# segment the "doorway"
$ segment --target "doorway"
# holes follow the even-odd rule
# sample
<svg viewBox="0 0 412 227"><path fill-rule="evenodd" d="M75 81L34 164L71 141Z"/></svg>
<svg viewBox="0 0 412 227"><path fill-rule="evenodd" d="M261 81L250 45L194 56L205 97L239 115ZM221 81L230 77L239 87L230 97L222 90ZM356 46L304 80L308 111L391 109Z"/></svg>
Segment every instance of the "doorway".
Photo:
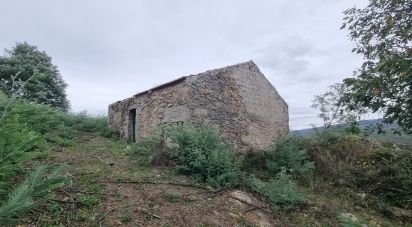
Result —
<svg viewBox="0 0 412 227"><path fill-rule="evenodd" d="M129 141L134 142L136 142L136 109L133 109L129 110L129 120L128 129Z"/></svg>

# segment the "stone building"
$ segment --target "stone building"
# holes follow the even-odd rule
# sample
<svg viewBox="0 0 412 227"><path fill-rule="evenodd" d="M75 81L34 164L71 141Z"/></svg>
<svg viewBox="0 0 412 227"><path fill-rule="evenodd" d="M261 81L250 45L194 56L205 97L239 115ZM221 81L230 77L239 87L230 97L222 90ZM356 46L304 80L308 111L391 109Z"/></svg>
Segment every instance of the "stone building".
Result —
<svg viewBox="0 0 412 227"><path fill-rule="evenodd" d="M216 128L224 139L234 145L237 152L243 152L249 149L264 149L271 145L275 140L286 136L288 132L288 106L273 86L260 71L256 64L251 61L209 71L195 75L186 76L142 92L124 100L110 104L108 113L109 119L109 127L116 129L123 138L128 138L134 141L149 135L153 128L164 123L187 122L207 124Z"/></svg>

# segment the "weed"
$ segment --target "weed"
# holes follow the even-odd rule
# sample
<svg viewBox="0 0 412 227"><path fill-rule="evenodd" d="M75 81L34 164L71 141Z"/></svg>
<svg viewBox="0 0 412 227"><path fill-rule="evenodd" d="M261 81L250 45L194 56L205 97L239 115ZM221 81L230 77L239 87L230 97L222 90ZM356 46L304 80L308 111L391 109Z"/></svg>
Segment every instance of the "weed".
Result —
<svg viewBox="0 0 412 227"><path fill-rule="evenodd" d="M127 210L123 212L122 213L120 217L120 221L124 223L127 223L131 221L133 216L132 217L132 213L128 210Z"/></svg>
<svg viewBox="0 0 412 227"><path fill-rule="evenodd" d="M83 196L81 197L79 203L80 201L80 204L88 208L91 208L99 204L100 200L97 196L93 195L86 195L88 196Z"/></svg>
<svg viewBox="0 0 412 227"><path fill-rule="evenodd" d="M90 214L85 211L81 210L79 210L79 212L77 214L78 221L85 222L91 222L92 220L92 216L91 218Z"/></svg>
<svg viewBox="0 0 412 227"><path fill-rule="evenodd" d="M275 178L270 180L269 182L265 182L257 178L253 177L250 180L249 185L252 190L260 195L266 199L271 206L271 207L276 209L278 208L287 209L285 210L291 209L305 202L305 196L303 193L299 192L297 186L290 177L287 173L285 169L283 169L277 174Z"/></svg>
<svg viewBox="0 0 412 227"><path fill-rule="evenodd" d="M179 194L171 193L167 193L167 192L163 194L165 199L169 202L172 203L176 203L180 201L180 196Z"/></svg>
<svg viewBox="0 0 412 227"><path fill-rule="evenodd" d="M362 227L366 226L366 225L362 223L359 219L352 214L350 213L343 213L339 215L338 218L342 227Z"/></svg>

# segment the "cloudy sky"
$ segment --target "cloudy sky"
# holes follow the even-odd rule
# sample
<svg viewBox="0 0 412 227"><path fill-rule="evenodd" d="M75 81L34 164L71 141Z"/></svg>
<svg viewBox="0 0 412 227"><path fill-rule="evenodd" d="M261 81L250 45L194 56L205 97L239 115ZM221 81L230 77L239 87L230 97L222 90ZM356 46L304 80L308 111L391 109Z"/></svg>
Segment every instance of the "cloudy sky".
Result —
<svg viewBox="0 0 412 227"><path fill-rule="evenodd" d="M74 112L85 110L92 114L106 114L108 104L176 78L186 75L199 73L207 70L250 60L255 61L274 86L289 104L291 129L309 128L311 123L320 124L315 111L309 107L314 95L324 92L329 85L351 75L353 70L360 64L361 58L350 52L355 43L348 40L347 31L338 30L342 23L343 11L356 5L363 6L367 0L206 0L119 0L115 1L87 0L40 0L36 1L18 0L0 0L0 49L10 48L17 42L26 41L47 52L59 68L64 79L69 85L67 92Z"/></svg>

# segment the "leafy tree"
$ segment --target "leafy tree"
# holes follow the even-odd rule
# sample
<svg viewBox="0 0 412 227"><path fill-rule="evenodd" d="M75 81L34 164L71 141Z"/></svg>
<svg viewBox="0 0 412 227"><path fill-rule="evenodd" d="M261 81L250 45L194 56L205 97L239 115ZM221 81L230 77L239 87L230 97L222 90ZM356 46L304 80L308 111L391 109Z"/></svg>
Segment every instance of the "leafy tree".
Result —
<svg viewBox="0 0 412 227"><path fill-rule="evenodd" d="M10 50L5 49L5 56L0 56L0 89L7 93L15 93L19 86L19 81L27 81L25 85L24 92L19 93L19 96L31 101L42 104L47 104L65 111L69 110L69 103L65 91L67 85L62 78L59 71L56 66L52 64L52 59L44 51L40 51L37 47L24 42L25 43L18 43ZM13 78L11 77L17 74L17 78Z"/></svg>
<svg viewBox="0 0 412 227"><path fill-rule="evenodd" d="M369 4L364 8L360 9L355 7L344 11L345 17L342 29L347 28L351 39L356 42L356 46L353 50L355 53L363 55L364 61L360 68L354 73L354 77L345 79L344 84L348 87L348 91L344 94L343 103L353 109L359 106L366 107L374 112L381 111L384 113L384 119L386 123L397 122L402 128L408 132L412 132L412 12L412 0L369 0Z"/></svg>
<svg viewBox="0 0 412 227"><path fill-rule="evenodd" d="M365 109L361 107L353 108L348 108L348 106L343 103L342 99L347 89L346 84L337 83L330 86L328 91L323 94L315 96L311 107L319 110L319 117L323 120L325 129L335 124L352 123L358 120L362 114L366 113Z"/></svg>

